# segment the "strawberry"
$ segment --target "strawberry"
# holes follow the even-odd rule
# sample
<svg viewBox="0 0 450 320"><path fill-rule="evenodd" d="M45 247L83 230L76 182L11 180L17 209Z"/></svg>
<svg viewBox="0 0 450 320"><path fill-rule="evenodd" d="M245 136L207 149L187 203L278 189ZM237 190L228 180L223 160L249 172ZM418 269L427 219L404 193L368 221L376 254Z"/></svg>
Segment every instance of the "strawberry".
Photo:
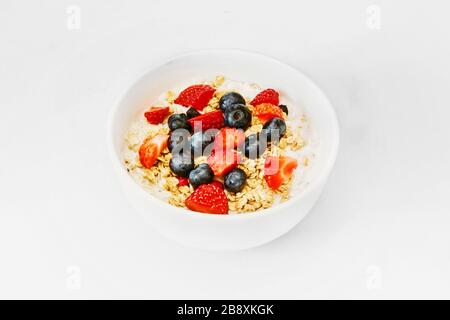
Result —
<svg viewBox="0 0 450 320"><path fill-rule="evenodd" d="M140 147L139 152L140 161L143 167L150 169L155 163L158 157L167 146L167 144L169 137L168 135L159 135L153 138L147 138Z"/></svg>
<svg viewBox="0 0 450 320"><path fill-rule="evenodd" d="M266 159L264 167L264 177L268 185L271 189L276 190L282 185L290 179L293 174L293 171L297 168L298 164L297 160L293 158L284 156L278 157L269 156Z"/></svg>
<svg viewBox="0 0 450 320"><path fill-rule="evenodd" d="M221 129L215 136L214 145L213 149L225 151L234 149L240 146L244 143L245 139L245 135L243 130L234 128L230 128L226 127Z"/></svg>
<svg viewBox="0 0 450 320"><path fill-rule="evenodd" d="M222 111L218 110L219 111L214 111L206 113L188 120L191 126L194 130L194 131L198 131L198 129L205 131L209 129L219 129L223 127L224 123L224 119Z"/></svg>
<svg viewBox="0 0 450 320"><path fill-rule="evenodd" d="M266 89L257 94L255 98L249 103L254 106L264 103L269 103L278 106L279 102L279 93L273 89Z"/></svg>
<svg viewBox="0 0 450 320"><path fill-rule="evenodd" d="M281 108L276 105L271 104L267 103L263 103L263 104L256 105L254 108L253 114L257 116L261 122L265 123L266 122L276 117L282 119L284 118L284 114Z"/></svg>
<svg viewBox="0 0 450 320"><path fill-rule="evenodd" d="M208 163L211 168L216 176L222 176L226 174L236 167L239 163L241 159L240 158L240 154L234 150L228 150L224 151L220 150L213 150L213 151L207 160Z"/></svg>
<svg viewBox="0 0 450 320"><path fill-rule="evenodd" d="M215 92L215 88L211 87L212 86L199 84L197 85L193 85L187 88L181 92L174 102L178 104L182 105L186 107L192 107L200 111L201 111L206 107L213 96Z"/></svg>
<svg viewBox="0 0 450 320"><path fill-rule="evenodd" d="M215 180L212 182L210 183L213 184L219 187L223 190L224 188L224 186L222 182L217 180Z"/></svg>
<svg viewBox="0 0 450 320"><path fill-rule="evenodd" d="M148 111L144 113L144 115L149 123L152 124L159 124L163 122L165 118L169 115L170 111L170 107L151 107Z"/></svg>
<svg viewBox="0 0 450 320"><path fill-rule="evenodd" d="M177 177L178 181L178 182L177 186L180 187L185 186L189 186L189 179L185 177Z"/></svg>
<svg viewBox="0 0 450 320"><path fill-rule="evenodd" d="M209 184L203 184L198 187L185 201L186 207L193 211L204 213L215 214L227 214L229 209L227 196L222 188L214 183Z"/></svg>

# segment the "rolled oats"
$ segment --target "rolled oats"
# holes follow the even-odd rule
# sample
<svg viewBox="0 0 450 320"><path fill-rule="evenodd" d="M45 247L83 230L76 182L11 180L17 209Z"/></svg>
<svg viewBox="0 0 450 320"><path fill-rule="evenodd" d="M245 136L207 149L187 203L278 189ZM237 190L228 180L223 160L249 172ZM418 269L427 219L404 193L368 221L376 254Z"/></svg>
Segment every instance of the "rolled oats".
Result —
<svg viewBox="0 0 450 320"><path fill-rule="evenodd" d="M289 200L292 178L275 191L269 188L264 178L264 163L268 155L275 156L285 155L287 150L296 151L305 148L306 142L301 133L302 126L299 125L295 128L288 124L285 136L277 144L270 144L262 156L256 159L249 159L244 157L238 167L246 173L247 181L243 190L235 194L225 190L229 205L229 210L236 213L243 213L252 212L269 208L278 200L283 201ZM168 134L169 130L166 125L150 125L140 118L131 128L125 138L126 148L124 155L124 164L129 173L146 185L160 185L168 194L167 202L178 207L185 207L185 200L194 190L192 186L178 186L180 180L170 171L169 164L172 155L166 148L158 158L156 164L150 169L146 169L141 165L137 154L140 146L145 139L154 137L161 134ZM226 91L217 90L203 112L213 111L219 109L219 99ZM260 132L264 125L255 115L250 126L245 132L246 136ZM165 98L173 111L176 94L172 91L168 91ZM215 88L221 87L225 80L224 76L219 76L211 83ZM195 165L207 163L207 156L195 158ZM306 168L310 163L310 159L304 155L302 165ZM300 124L306 123L307 119L303 114L300 119ZM252 111L254 107L247 103L248 108ZM255 88L260 88L255 83ZM249 101L248 96L245 101Z"/></svg>

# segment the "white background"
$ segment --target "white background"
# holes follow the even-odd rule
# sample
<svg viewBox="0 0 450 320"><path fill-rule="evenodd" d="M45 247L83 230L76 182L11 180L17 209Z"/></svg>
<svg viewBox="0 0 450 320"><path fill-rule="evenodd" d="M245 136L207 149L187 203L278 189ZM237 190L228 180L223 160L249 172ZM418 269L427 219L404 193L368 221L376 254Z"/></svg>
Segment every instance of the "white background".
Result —
<svg viewBox="0 0 450 320"><path fill-rule="evenodd" d="M389 1L385 0L309 1L104 1L31 1L0 0L0 298L450 298L450 17L448 1ZM329 96L338 114L342 132L342 143L335 169L319 202L304 221L287 235L263 247L236 253L211 253L187 249L154 233L130 207L113 175L105 145L105 128L108 112L124 86L147 67L160 60L185 51L206 48L240 48L264 53L297 67L315 80ZM81 29L67 29L68 5L77 5L81 10ZM367 11L368 5L378 5L381 11L381 29L372 29Z"/></svg>

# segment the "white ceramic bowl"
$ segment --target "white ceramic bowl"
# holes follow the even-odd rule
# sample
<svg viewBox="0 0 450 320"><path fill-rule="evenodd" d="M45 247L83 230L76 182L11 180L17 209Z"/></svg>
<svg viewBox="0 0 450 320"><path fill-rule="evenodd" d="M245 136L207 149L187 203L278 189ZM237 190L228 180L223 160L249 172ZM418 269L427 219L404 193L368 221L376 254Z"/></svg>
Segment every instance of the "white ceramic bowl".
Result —
<svg viewBox="0 0 450 320"><path fill-rule="evenodd" d="M305 217L318 198L334 164L338 149L339 137L338 123L332 106L322 91L308 78L297 70L274 59L258 54L234 50L204 50L181 55L153 68L131 84L119 103L113 108L108 125L108 143L113 164L123 189L132 204L153 227L162 234L185 245L210 250L238 250L257 246L268 242L286 233ZM265 210L254 213L235 215L217 215L198 213L172 206L154 197L144 190L127 172L123 164L122 150L126 133L132 120L155 100L163 92L168 90L181 81L197 78L213 78L219 74L240 81L256 82L263 87L272 87L278 89L294 103L288 107L302 106L317 134L319 141L314 173L307 188L286 202Z"/></svg>

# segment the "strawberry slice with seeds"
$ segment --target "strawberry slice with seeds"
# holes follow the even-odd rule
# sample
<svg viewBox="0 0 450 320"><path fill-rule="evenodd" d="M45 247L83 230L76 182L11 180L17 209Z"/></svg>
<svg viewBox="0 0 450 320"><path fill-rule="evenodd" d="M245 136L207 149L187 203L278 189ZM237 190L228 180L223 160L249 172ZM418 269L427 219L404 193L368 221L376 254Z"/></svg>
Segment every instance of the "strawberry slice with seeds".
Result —
<svg viewBox="0 0 450 320"><path fill-rule="evenodd" d="M228 200L223 188L214 183L209 184L203 184L198 187L185 201L186 207L193 211L204 213L215 214L227 214L229 210Z"/></svg>
<svg viewBox="0 0 450 320"><path fill-rule="evenodd" d="M153 138L147 138L140 147L139 152L140 161L143 167L149 169L155 164L158 157L167 146L168 141L169 137L168 135L159 135Z"/></svg>
<svg viewBox="0 0 450 320"><path fill-rule="evenodd" d="M191 126L194 130L195 131L205 131L209 129L219 129L223 127L224 125L224 119L222 111L218 110L219 111L214 111L206 113L188 120Z"/></svg>
<svg viewBox="0 0 450 320"><path fill-rule="evenodd" d="M238 165L241 160L240 154L234 150L228 150L224 151L220 150L214 150L208 158L207 161L209 165L213 171L215 176L222 176L228 173Z"/></svg>
<svg viewBox="0 0 450 320"><path fill-rule="evenodd" d="M266 122L272 119L278 117L276 118L284 119L284 114L282 110L278 105L274 105L269 103L264 103L262 104L256 105L254 108L253 114L257 116L261 122L265 123Z"/></svg>
<svg viewBox="0 0 450 320"><path fill-rule="evenodd" d="M279 188L292 177L293 171L297 168L298 164L297 160L293 158L285 156L279 157L273 157L271 156L266 158L264 169L264 177L268 185L271 189L276 190Z"/></svg>
<svg viewBox="0 0 450 320"><path fill-rule="evenodd" d="M149 123L154 125L162 123L169 114L170 112L170 108L168 107L151 107L148 111L144 113L144 115Z"/></svg>
<svg viewBox="0 0 450 320"><path fill-rule="evenodd" d="M243 130L234 128L230 128L226 127L221 129L216 135L215 137L213 149L222 150L222 151L231 150L237 148L242 145L245 141L245 134Z"/></svg>
<svg viewBox="0 0 450 320"><path fill-rule="evenodd" d="M186 107L192 107L200 111L201 111L206 107L213 96L216 90L216 89L208 85L199 84L193 85L187 88L181 92L174 102L178 104L182 105Z"/></svg>
<svg viewBox="0 0 450 320"><path fill-rule="evenodd" d="M254 106L264 103L268 103L279 106L279 93L273 89L266 89L257 94L254 99L249 103Z"/></svg>

